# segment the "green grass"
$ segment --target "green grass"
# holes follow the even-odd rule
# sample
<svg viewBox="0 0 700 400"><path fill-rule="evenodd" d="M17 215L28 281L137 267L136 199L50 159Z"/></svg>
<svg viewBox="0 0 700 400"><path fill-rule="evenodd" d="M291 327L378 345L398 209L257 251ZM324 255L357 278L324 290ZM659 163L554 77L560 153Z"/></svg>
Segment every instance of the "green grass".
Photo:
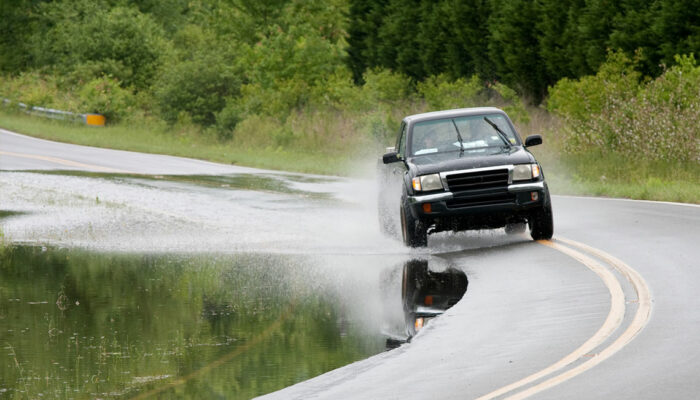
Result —
<svg viewBox="0 0 700 400"><path fill-rule="evenodd" d="M286 148L277 145L252 144L238 144L236 140L222 141L213 136L200 132L194 127L175 128L155 122L127 125L118 125L103 127L91 127L75 123L51 120L0 109L0 127L12 131L36 137L63 142L99 147L150 153L172 155L212 161L225 164L240 165L269 169L331 175L346 174L349 155L339 154L337 150L333 152L322 151L318 148L305 149L301 148Z"/></svg>
<svg viewBox="0 0 700 400"><path fill-rule="evenodd" d="M544 154L536 154L544 167L546 176L550 187L555 194L582 195L689 203L700 204L700 163L663 162L659 161L627 160L615 155L596 153L561 156L550 151Z"/></svg>

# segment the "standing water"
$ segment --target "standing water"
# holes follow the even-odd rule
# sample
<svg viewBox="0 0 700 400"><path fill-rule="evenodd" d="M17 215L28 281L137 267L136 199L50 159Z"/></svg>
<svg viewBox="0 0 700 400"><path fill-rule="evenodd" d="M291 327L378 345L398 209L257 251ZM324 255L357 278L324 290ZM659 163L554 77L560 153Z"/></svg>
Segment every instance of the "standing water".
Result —
<svg viewBox="0 0 700 400"><path fill-rule="evenodd" d="M8 244L0 244L0 398L248 398L275 391L385 350L387 332L403 341L406 335L406 321L420 317L402 303L402 274L404 261L413 256L397 241L381 236L376 223L375 197L368 183L269 175L185 176L137 176L58 172L4 172L0 174L0 230ZM463 248L446 242L419 256ZM422 301L436 293L421 293Z"/></svg>
<svg viewBox="0 0 700 400"><path fill-rule="evenodd" d="M0 365L0 397L27 398L129 398L159 394L163 398L248 398L273 391L382 351L384 343L378 332L365 329L361 320L355 321L345 300L323 286L322 279L312 279L315 272L302 258L262 255L184 256L105 254L41 247L6 247L0 256L0 344L3 350Z"/></svg>

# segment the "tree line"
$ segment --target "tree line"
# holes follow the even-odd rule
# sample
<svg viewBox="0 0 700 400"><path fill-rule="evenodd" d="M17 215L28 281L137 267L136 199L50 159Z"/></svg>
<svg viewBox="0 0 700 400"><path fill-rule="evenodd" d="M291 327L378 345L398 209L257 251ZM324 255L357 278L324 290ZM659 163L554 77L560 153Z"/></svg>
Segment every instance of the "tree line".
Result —
<svg viewBox="0 0 700 400"><path fill-rule="evenodd" d="M483 78L499 80L537 101L543 99L549 87L562 78L575 78L595 73L606 58L608 50L620 50L639 59L639 67L644 75L655 77L661 74L664 67L674 64L674 55L700 52L700 0L426 0L350 0L348 61L356 80L361 81L362 73L368 68L380 66L402 72L417 80L441 73L454 77L462 77L477 74Z"/></svg>

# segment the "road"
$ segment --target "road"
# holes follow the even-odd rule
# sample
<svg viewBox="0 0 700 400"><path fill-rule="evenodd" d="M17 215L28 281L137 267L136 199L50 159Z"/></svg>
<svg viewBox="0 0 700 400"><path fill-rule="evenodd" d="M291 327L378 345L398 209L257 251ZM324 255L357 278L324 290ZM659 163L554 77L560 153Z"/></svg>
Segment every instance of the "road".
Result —
<svg viewBox="0 0 700 400"><path fill-rule="evenodd" d="M479 398L617 398L622 399L697 398L700 372L700 299L695 290L700 278L698 239L700 235L700 206L608 199L554 196L555 237L552 242L534 243L524 235L509 236L500 231L430 237L428 250L410 250L379 234L372 207L374 196L371 180L312 177L214 164L189 159L124 152L53 143L0 130L0 209L23 215L3 222L4 232L13 240L110 250L203 251L256 251L276 253L299 253L336 261L324 263L331 278L341 262L372 268L372 263L424 258L436 269L452 266L466 271L470 287L461 301L421 331L410 343L262 397L267 399L314 398L450 399ZM29 172L54 169L103 173L98 175ZM194 182L198 190L183 185L183 180ZM181 175L187 178L160 177L156 174Z"/></svg>

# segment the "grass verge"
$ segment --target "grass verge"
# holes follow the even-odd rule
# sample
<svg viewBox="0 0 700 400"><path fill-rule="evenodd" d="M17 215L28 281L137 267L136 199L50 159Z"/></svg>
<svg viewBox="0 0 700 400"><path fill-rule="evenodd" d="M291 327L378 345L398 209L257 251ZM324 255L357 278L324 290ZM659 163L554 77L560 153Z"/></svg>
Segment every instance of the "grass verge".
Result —
<svg viewBox="0 0 700 400"><path fill-rule="evenodd" d="M235 140L222 142L214 136L203 134L193 127L170 128L164 124L150 123L101 127L91 127L69 122L49 120L7 110L0 109L0 127L11 131L45 139L69 143L91 146L148 153L163 154L186 157L234 165L241 165L269 169L331 175L346 174L348 154L343 157L335 152L326 152L314 149L285 148L280 146L250 145L238 145Z"/></svg>

